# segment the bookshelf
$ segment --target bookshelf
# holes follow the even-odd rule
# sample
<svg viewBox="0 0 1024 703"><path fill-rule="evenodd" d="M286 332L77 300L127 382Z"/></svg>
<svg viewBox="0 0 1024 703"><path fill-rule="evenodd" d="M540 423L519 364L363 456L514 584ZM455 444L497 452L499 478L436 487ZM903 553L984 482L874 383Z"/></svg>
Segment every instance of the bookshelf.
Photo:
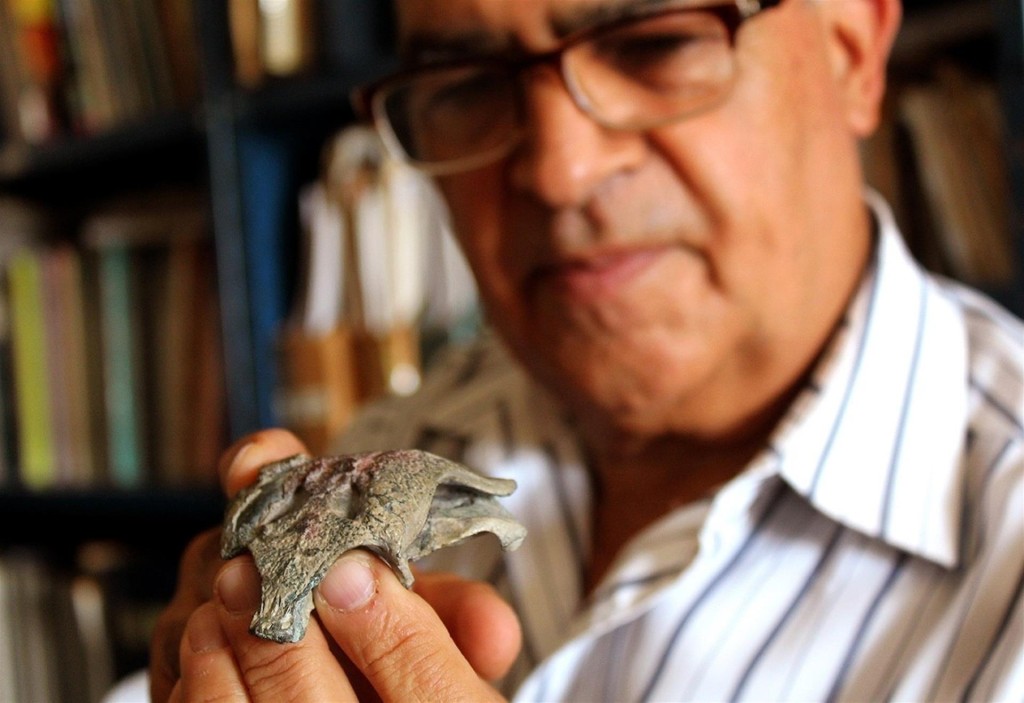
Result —
<svg viewBox="0 0 1024 703"><path fill-rule="evenodd" d="M288 77L270 75L244 87L239 83L231 37L231 7L251 0L208 2L201 0L163 0L188 10L194 35L187 45L198 71L193 100L121 120L86 135L63 132L35 144L16 137L10 129L0 134L0 196L26 198L80 220L95 202L124 193L171 184L197 187L208 196L224 373L225 441L275 422L273 398L276 369L273 349L275 328L288 306L295 278L298 190L318 174L323 144L352 117L346 96L353 86L390 68L395 62L389 50L389 4L375 0L324 0L314 3L320 40L312 67ZM0 555L12 547L37 549L63 576L80 568L80 544L118 542L137 555L159 579L148 579L144 593L129 596L149 606L167 596L181 548L194 533L219 521L224 503L213 488L142 486L126 489L92 486L34 491L7 484L0 489ZM1010 189L1010 243L1015 273L997 285L982 286L1018 314L1024 314L1024 21L1018 0L906 0L906 26L893 67L895 88L927 80L934 62L946 56L996 83L1006 134ZM140 651L119 651L113 670L119 675L142 663Z"/></svg>
<svg viewBox="0 0 1024 703"><path fill-rule="evenodd" d="M293 76L268 75L244 87L237 81L229 21L230 7L256 1L207 2L203 0L54 0L57 13L116 4L188 11L187 40L175 44L195 68L192 98L119 115L97 127L85 128L58 108L61 126L43 137L10 122L9 72L0 77L0 200L15 199L54 216L55 229L46 243L89 249L87 227L99 203L170 189L191 189L204 194L216 288L224 393L218 405L225 429L216 446L272 422L273 358L271 331L286 309L291 295L297 192L301 184L315 178L322 144L351 117L347 93L357 83L378 73L389 61L385 4L353 0L294 0L317 14L313 61ZM210 481L164 483L147 478L123 487L105 477L93 482L27 488L16 464L0 472L0 599L21 572L44 573L63 591L72 592L83 571L104 587L108 640L96 647L112 657L103 671L117 677L145 664L147 645L144 635L158 606L170 596L181 551L191 536L220 522L225 503ZM12 691L9 663L0 660L0 699L9 693L16 699L95 700L105 681L91 681L75 694L48 678L43 662L31 678L39 688ZM0 15L0 72L8 71L11 46L6 13ZM88 49L94 51L112 36L103 31ZM0 640L18 638L9 628L0 627ZM29 621L24 628L50 631ZM13 4L0 0L3 13ZM96 552L104 566L97 573ZM142 466L147 477L155 467Z"/></svg>

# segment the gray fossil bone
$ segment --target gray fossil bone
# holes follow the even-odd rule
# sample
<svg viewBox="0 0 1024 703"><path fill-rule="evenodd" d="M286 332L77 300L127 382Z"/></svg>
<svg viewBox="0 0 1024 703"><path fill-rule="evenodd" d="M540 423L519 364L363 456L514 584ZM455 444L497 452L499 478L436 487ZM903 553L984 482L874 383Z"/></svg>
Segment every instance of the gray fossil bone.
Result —
<svg viewBox="0 0 1024 703"><path fill-rule="evenodd" d="M242 490L226 509L220 554L226 559L248 549L262 578L260 605L249 627L255 635L279 642L295 642L303 637L313 605L312 592L332 565L345 551L363 546L383 558L407 588L414 580L407 562L485 531L496 535L505 551L517 548L527 532L494 497L510 495L515 490L515 481L481 476L462 465L420 450L399 450L316 458L301 454L263 467L256 483Z"/></svg>

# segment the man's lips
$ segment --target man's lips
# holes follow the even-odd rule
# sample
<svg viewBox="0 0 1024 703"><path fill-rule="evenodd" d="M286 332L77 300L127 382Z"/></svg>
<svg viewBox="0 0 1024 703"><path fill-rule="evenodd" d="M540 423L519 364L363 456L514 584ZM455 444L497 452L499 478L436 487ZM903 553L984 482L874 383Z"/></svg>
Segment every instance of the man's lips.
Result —
<svg viewBox="0 0 1024 703"><path fill-rule="evenodd" d="M590 300L613 295L623 290L641 276L671 249L666 246L612 251L584 258L577 258L541 266L531 277L533 283L551 286L561 294L582 300Z"/></svg>

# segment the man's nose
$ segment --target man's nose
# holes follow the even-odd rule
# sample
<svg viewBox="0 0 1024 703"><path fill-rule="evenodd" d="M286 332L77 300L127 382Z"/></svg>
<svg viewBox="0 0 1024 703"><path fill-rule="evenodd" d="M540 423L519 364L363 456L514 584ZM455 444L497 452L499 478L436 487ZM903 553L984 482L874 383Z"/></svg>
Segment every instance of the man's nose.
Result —
<svg viewBox="0 0 1024 703"><path fill-rule="evenodd" d="M513 186L532 195L551 208L572 208L586 203L598 186L616 174L636 167L646 148L642 134L610 129L598 123L575 103L554 67L537 67L524 77L524 135L522 141L510 157L510 177Z"/></svg>

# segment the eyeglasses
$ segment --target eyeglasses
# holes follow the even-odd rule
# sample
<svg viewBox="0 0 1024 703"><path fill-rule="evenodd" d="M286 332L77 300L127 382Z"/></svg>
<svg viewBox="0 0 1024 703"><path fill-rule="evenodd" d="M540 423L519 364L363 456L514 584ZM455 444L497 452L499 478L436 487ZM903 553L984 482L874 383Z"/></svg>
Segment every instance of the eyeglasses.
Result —
<svg viewBox="0 0 1024 703"><path fill-rule="evenodd" d="M398 158L434 175L470 170L502 158L517 146L525 131L526 113L521 77L524 71L541 64L556 65L568 93L580 109L605 128L640 131L657 127L712 108L728 95L737 73L733 39L740 24L782 0L736 0L703 4L691 1L681 5L673 5L588 28L565 38L555 50L513 59L499 57L458 60L412 68L355 90L352 98L357 111L375 123L389 151Z"/></svg>

